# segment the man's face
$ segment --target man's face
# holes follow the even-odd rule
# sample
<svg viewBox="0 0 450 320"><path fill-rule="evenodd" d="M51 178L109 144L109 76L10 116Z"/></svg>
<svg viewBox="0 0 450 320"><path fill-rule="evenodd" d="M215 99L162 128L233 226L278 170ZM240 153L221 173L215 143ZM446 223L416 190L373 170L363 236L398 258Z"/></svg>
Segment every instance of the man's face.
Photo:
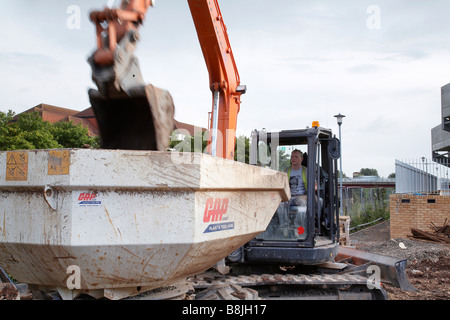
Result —
<svg viewBox="0 0 450 320"><path fill-rule="evenodd" d="M291 161L292 165L297 167L300 166L300 165L302 161L302 155L298 152L293 152L291 155Z"/></svg>

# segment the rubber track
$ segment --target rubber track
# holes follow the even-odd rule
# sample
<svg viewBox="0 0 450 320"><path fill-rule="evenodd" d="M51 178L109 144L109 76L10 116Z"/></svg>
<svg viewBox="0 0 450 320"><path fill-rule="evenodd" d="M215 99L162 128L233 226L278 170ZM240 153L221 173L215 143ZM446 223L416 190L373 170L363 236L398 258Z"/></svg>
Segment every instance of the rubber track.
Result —
<svg viewBox="0 0 450 320"><path fill-rule="evenodd" d="M271 285L309 285L313 286L318 285L341 286L354 285L367 285L367 278L359 275L342 274L306 275L263 274L263 275L218 276L204 275L198 275L188 279L192 284L195 289L203 289L218 285L238 285L242 287L247 287Z"/></svg>

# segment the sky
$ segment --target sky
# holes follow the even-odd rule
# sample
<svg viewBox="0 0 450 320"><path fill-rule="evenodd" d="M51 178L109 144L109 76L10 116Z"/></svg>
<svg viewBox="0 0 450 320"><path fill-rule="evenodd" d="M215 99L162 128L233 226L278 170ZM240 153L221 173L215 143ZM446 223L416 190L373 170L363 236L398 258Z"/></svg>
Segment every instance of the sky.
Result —
<svg viewBox="0 0 450 320"><path fill-rule="evenodd" d="M448 20L450 0L277 0L219 0L242 84L249 89L242 98L237 134L249 137L253 129L273 131L310 127L313 121L319 121L321 126L329 128L339 137L339 129L334 114L346 115L341 128L343 173L349 176L363 168L375 168L383 178L395 171L395 159L431 158L431 129L441 123L440 88L450 82L450 24ZM0 111L22 112L42 103L81 111L90 108L87 90L94 87L87 59L96 48L95 28L88 18L90 11L119 5L119 0L1 0L0 25L3 31L0 46ZM170 92L175 102L175 119L206 128L212 101L207 70L186 0L157 0L155 6L148 11L144 26L140 29L141 41L136 52L145 81Z"/></svg>

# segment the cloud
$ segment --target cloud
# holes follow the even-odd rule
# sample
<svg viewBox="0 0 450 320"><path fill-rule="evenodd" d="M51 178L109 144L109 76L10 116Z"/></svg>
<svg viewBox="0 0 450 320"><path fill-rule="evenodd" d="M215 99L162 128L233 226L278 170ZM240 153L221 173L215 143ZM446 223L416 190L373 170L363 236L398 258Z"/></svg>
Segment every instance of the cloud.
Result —
<svg viewBox="0 0 450 320"><path fill-rule="evenodd" d="M2 70L8 69L12 69L16 70L16 73L29 72L35 72L37 71L51 74L58 71L58 62L53 58L49 56L41 54L28 53L20 52L0 52L0 66Z"/></svg>
<svg viewBox="0 0 450 320"><path fill-rule="evenodd" d="M352 73L364 74L369 73L374 73L383 69L379 65L371 64L363 64L361 65L355 66L348 69L349 72Z"/></svg>

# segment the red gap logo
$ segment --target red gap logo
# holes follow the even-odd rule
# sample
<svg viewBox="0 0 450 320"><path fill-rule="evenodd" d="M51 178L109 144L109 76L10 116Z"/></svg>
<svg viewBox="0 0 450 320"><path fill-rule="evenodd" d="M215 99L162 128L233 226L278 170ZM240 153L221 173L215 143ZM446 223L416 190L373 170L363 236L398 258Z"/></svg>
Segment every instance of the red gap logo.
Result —
<svg viewBox="0 0 450 320"><path fill-rule="evenodd" d="M78 204L83 206L92 205L96 206L101 204L101 201L99 201L95 198L97 197L96 193L92 192L94 193L80 193L79 197L78 198L79 203Z"/></svg>
<svg viewBox="0 0 450 320"><path fill-rule="evenodd" d="M228 220L228 217L224 217L227 213L229 201L229 198L215 198L217 199L209 198L206 202L205 210L203 220L204 223L217 222ZM226 222L222 223L209 224L203 233L209 233L235 229L234 228L234 222Z"/></svg>
<svg viewBox="0 0 450 320"><path fill-rule="evenodd" d="M203 219L203 222L207 223L210 222L215 222L222 221L224 216L227 212L229 200L229 198L217 198L215 199L211 198L207 200Z"/></svg>

